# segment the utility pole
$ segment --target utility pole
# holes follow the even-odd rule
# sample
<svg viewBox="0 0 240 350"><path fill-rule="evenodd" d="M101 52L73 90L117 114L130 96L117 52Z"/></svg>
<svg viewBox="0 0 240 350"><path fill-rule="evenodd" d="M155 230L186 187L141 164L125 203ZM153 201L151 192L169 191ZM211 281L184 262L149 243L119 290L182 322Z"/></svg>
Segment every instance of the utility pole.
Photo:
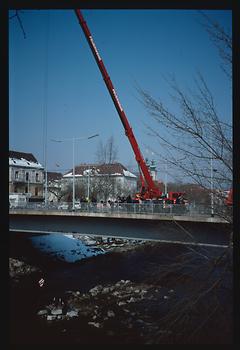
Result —
<svg viewBox="0 0 240 350"><path fill-rule="evenodd" d="M72 162L73 166L72 175L72 185L73 183L72 190L72 209L74 212L75 208L75 141L86 140L94 138L98 136L99 136L99 134L95 134L87 137L82 137L78 138L74 137L65 139L59 140L52 139L51 141L60 143L66 141L72 141ZM89 191L89 186L88 188L88 193ZM88 195L89 197L89 194Z"/></svg>
<svg viewBox="0 0 240 350"><path fill-rule="evenodd" d="M87 191L87 195L88 201L89 203L90 189L90 166L88 166L88 178Z"/></svg>
<svg viewBox="0 0 240 350"><path fill-rule="evenodd" d="M165 163L165 177L164 190L164 194L167 195L167 163Z"/></svg>
<svg viewBox="0 0 240 350"><path fill-rule="evenodd" d="M74 136L72 140L73 144L73 169L72 173L73 177L73 187L72 202L72 210L75 210L75 139Z"/></svg>

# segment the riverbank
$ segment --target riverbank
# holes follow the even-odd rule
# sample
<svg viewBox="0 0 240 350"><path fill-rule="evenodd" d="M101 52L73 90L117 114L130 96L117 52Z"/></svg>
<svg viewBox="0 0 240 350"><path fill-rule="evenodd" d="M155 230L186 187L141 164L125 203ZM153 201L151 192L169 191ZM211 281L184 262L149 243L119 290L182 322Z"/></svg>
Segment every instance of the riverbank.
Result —
<svg viewBox="0 0 240 350"><path fill-rule="evenodd" d="M148 242L144 243L116 241L109 242L90 238L90 246L97 246L109 252L73 263L67 263L42 253L36 252L27 239L25 244L21 238L21 249L12 249L12 259L24 257L26 264L33 263L32 274L23 276L16 283L11 278L11 344L154 344L232 344L232 286L231 257L227 255L218 260L218 264L213 269L213 261L217 262L220 252L213 249L191 249L181 246ZM43 277L44 283L41 287L38 282Z"/></svg>

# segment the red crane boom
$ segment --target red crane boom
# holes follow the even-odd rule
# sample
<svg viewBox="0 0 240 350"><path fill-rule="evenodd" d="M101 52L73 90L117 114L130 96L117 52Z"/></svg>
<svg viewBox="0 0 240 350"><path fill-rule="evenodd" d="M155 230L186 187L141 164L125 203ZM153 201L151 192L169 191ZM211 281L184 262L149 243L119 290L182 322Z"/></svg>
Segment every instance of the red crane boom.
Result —
<svg viewBox="0 0 240 350"><path fill-rule="evenodd" d="M137 162L140 168L141 172L140 177L145 180L146 188L142 184L141 193L142 197L146 199L149 198L158 198L162 196L162 192L158 189L153 180L150 173L148 168L141 153L137 142L131 127L126 116L124 111L121 105L115 89L108 74L101 57L93 40L91 33L83 16L80 9L76 9L75 12L79 21L81 27L84 33L93 54L97 64L103 77L104 81L116 108L122 123L125 130L125 133L129 140L133 150Z"/></svg>

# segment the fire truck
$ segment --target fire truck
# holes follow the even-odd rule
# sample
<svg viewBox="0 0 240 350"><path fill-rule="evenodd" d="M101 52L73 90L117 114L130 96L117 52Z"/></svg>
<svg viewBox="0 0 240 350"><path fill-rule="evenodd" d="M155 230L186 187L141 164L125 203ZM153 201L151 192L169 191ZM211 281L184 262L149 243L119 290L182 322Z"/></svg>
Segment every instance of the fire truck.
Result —
<svg viewBox="0 0 240 350"><path fill-rule="evenodd" d="M104 81L117 111L125 131L125 133L130 143L134 153L139 169L140 174L141 186L139 193L136 194L136 199L146 200L153 199L166 199L174 204L178 202L183 203L183 197L184 193L180 192L169 192L168 194L164 194L157 186L154 182L152 178L148 167L142 155L132 129L129 123L125 113L117 95L116 91L109 76L92 36L92 35L84 18L80 9L76 9L75 12L78 19L80 25L83 31L96 62L102 75Z"/></svg>

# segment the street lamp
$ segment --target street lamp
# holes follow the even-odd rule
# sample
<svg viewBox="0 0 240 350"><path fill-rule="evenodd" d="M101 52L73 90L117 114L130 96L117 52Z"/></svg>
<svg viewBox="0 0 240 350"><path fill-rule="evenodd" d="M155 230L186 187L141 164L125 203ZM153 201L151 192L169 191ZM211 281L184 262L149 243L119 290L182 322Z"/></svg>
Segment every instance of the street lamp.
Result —
<svg viewBox="0 0 240 350"><path fill-rule="evenodd" d="M214 187L213 183L214 179L213 176L213 172L217 172L217 169L214 169L213 166L213 153L212 149L213 147L212 142L212 138L211 136L210 143L211 150L210 167L210 175L211 191L211 217L214 217Z"/></svg>
<svg viewBox="0 0 240 350"><path fill-rule="evenodd" d="M165 161L165 167L164 165L165 170L165 174L164 189L164 193L167 197L167 190L168 192L167 187L167 164Z"/></svg>
<svg viewBox="0 0 240 350"><path fill-rule="evenodd" d="M73 177L73 187L72 192L73 190L72 199L72 210L75 210L75 141L86 140L94 138L98 136L99 136L99 134L95 134L90 136L85 137L81 137L77 138L76 137L68 138L60 140L51 139L51 141L60 143L66 141L72 141L72 151L73 157L72 155L73 167L72 175Z"/></svg>
<svg viewBox="0 0 240 350"><path fill-rule="evenodd" d="M87 199L89 203L90 189L90 167L88 167L88 175L87 190Z"/></svg>

